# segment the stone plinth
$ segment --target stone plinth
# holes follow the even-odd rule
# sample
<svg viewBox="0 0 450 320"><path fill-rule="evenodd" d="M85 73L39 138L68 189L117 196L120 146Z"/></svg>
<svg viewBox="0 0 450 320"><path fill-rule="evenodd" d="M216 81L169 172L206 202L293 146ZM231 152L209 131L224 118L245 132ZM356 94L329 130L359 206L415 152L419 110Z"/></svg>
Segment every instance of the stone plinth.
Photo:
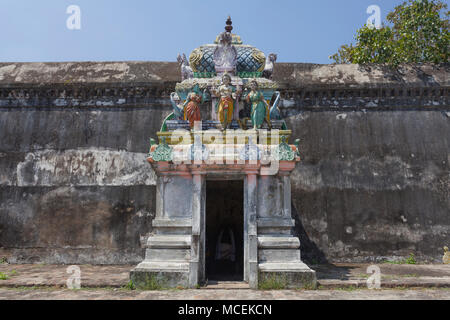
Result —
<svg viewBox="0 0 450 320"><path fill-rule="evenodd" d="M277 161L277 171L270 170L272 164L264 164L260 161L226 161L220 164L201 161L197 164L193 163L184 163L176 164L171 161L156 161L152 158L148 158L157 175L157 204L156 217L153 223L153 232L147 240L145 260L131 272L131 279L139 288L188 287L192 288L204 283L206 279L205 268L205 224L207 212L205 208L206 196L206 184L208 180L242 180L244 184L243 223L244 237L244 281L248 282L251 288L266 288L271 285L292 288L316 288L316 273L302 262L300 256L300 240L292 235L292 229L295 225L291 212L291 184L289 175L299 159L296 155L292 161ZM232 149L237 153L240 146ZM295 146L289 146L294 153Z"/></svg>

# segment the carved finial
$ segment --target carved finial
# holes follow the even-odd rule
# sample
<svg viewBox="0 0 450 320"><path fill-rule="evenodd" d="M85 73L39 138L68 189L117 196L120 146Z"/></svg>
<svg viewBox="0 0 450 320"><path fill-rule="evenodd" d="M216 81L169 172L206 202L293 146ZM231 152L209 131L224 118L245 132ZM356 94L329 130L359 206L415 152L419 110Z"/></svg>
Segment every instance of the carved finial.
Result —
<svg viewBox="0 0 450 320"><path fill-rule="evenodd" d="M232 21L230 16L228 16L228 18L226 22L226 26L225 28L226 32L232 33L230 32L233 30Z"/></svg>

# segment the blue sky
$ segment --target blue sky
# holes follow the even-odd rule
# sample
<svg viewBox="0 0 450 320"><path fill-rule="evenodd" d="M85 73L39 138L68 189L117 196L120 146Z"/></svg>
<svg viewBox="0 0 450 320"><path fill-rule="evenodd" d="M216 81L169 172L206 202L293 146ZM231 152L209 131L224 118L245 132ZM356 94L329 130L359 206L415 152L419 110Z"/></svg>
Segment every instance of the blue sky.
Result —
<svg viewBox="0 0 450 320"><path fill-rule="evenodd" d="M197 46L207 43L212 43L218 33L222 32L228 15L233 19L234 32L240 35L245 43L256 46L267 54L273 52L278 54L279 62L297 62L330 63L329 56L337 51L340 45L352 42L356 30L364 24L369 16L366 12L369 5L379 5L383 19L401 0L233 0L167 0L161 1L147 0L40 0L0 0L0 28L2 35L0 45L0 61L7 62L30 61L118 61L126 60L175 61L178 53L184 52L188 55ZM65 24L69 16L66 12L68 5L78 5L81 9L81 30L69 30Z"/></svg>

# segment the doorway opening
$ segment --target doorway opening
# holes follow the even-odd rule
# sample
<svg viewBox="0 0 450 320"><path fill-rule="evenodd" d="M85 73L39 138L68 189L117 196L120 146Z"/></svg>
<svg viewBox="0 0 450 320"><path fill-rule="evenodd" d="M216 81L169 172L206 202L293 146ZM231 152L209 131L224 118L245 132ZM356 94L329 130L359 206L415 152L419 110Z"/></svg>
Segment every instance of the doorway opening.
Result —
<svg viewBox="0 0 450 320"><path fill-rule="evenodd" d="M206 186L206 266L206 279L216 281L243 281L244 265L244 228L243 181L207 181Z"/></svg>

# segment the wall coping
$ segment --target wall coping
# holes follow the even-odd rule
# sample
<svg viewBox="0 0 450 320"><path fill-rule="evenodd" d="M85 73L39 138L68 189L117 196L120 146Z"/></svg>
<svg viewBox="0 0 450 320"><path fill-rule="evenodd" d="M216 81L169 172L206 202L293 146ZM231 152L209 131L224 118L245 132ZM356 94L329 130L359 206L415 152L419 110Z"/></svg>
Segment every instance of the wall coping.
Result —
<svg viewBox="0 0 450 320"><path fill-rule="evenodd" d="M164 83L169 84L181 81L181 75L178 64L174 62L156 62L125 61L121 62L92 62L4 63L0 63L0 87L62 85L66 86L75 85L94 85L102 84L106 85L133 86L147 85ZM416 87L443 86L450 86L450 64L442 64L436 65L430 64L402 65L394 71L383 65L369 65L333 64L325 65L301 63L276 63L274 73L274 80L280 83L282 89L287 88L311 87L318 88L338 87L345 88L360 88L410 86Z"/></svg>
<svg viewBox="0 0 450 320"><path fill-rule="evenodd" d="M19 108L42 107L76 108L83 107L97 108L118 107L165 107L170 110L170 93L174 91L176 83L181 81L180 69L177 62L72 62L50 63L0 63L0 108ZM278 63L275 67L273 80L279 82L282 99L280 108L313 109L363 109L422 108L447 109L450 105L450 64L441 64L403 65L394 71L383 65L323 65L299 63Z"/></svg>

